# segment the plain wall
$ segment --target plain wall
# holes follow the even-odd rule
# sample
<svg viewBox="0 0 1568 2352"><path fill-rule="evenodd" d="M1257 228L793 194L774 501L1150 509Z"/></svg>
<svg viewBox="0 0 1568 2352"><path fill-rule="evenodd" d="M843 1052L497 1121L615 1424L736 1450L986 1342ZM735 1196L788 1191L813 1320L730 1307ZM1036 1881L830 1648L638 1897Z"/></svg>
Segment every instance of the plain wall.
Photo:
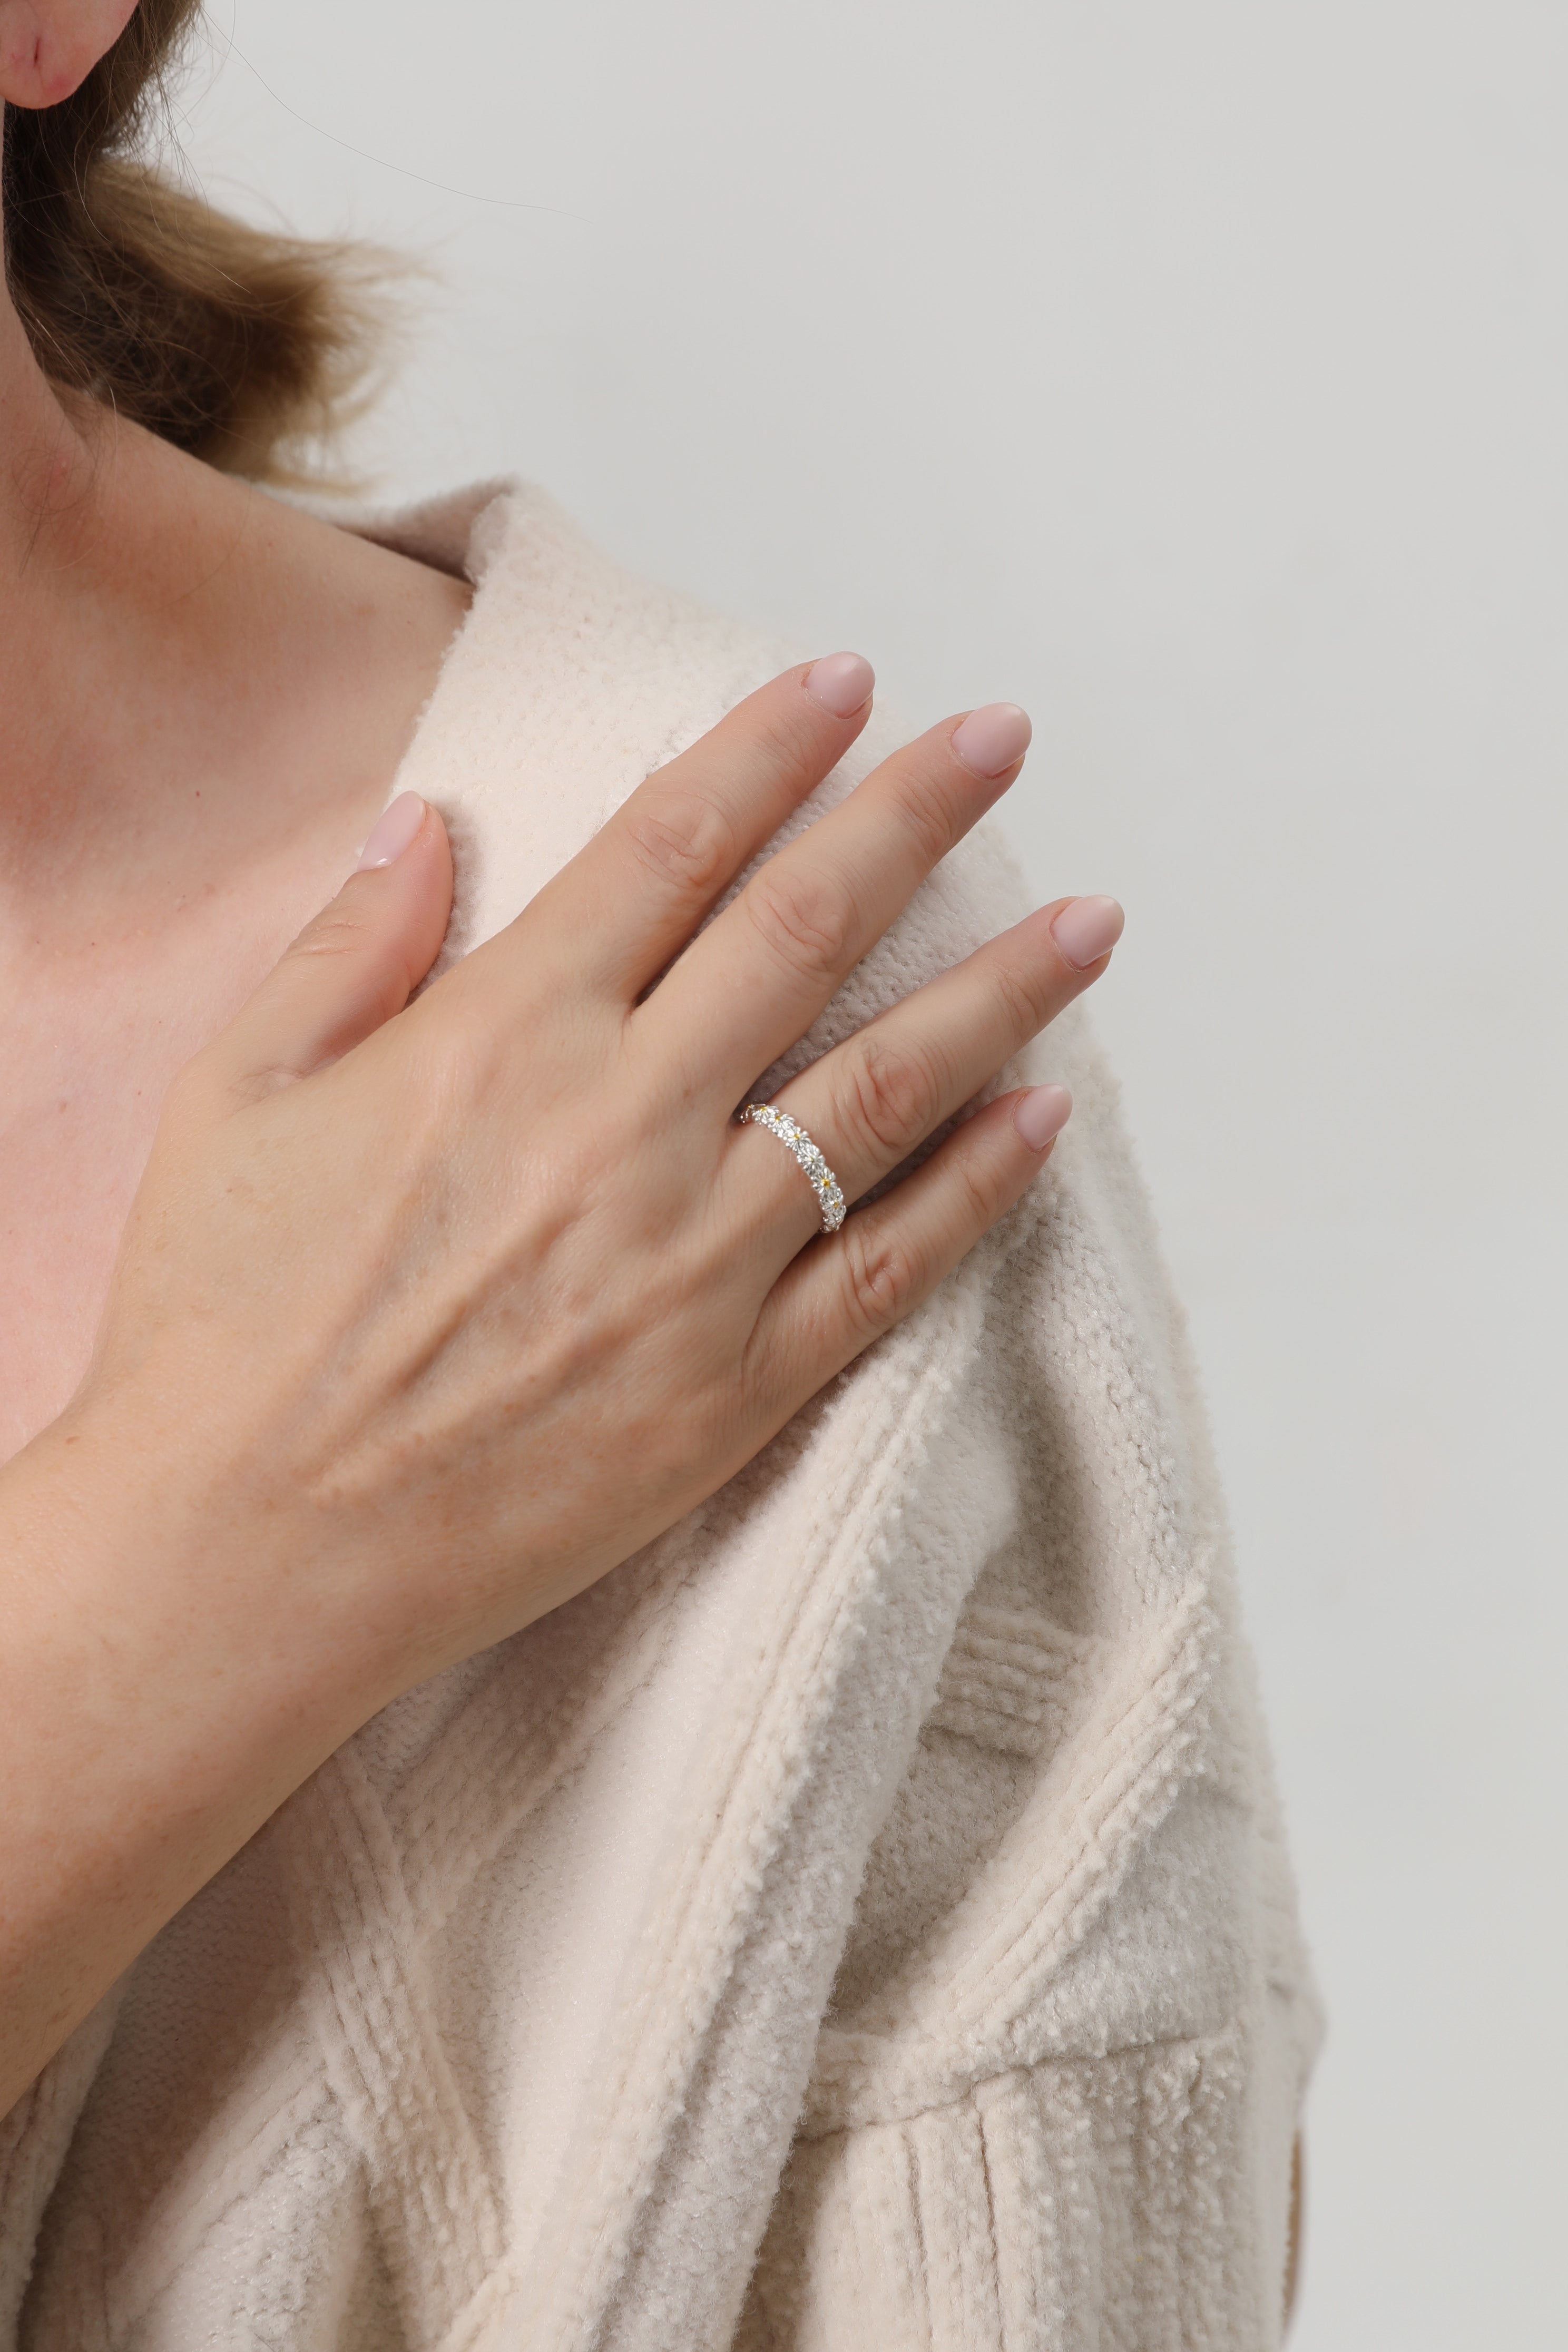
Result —
<svg viewBox="0 0 1568 2352"><path fill-rule="evenodd" d="M1068 5L1068 0L581 0L547 9L484 0L247 0L226 10L178 111L188 163L214 196L318 231L370 233L431 255L446 277L422 347L361 447L400 492L515 468L543 481L617 554L822 649L862 646L912 723L999 696L1032 709L1037 744L1007 818L1041 895L1110 889L1128 906L1128 935L1096 997L1206 1373L1331 2035L1310 2110L1310 2221L1300 2352L1545 2352L1564 2343L1564 1643L1563 806L1568 752L1568 12L1520 0Z"/></svg>

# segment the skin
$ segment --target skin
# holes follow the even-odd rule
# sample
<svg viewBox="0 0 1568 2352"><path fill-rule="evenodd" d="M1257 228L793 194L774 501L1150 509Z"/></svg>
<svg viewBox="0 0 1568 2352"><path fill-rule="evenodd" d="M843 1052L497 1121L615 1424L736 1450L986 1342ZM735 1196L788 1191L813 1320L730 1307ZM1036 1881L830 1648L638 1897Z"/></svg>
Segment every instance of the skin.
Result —
<svg viewBox="0 0 1568 2352"><path fill-rule="evenodd" d="M981 777L953 751L954 718L897 754L694 937L725 887L856 740L870 706L838 717L791 670L647 783L511 926L412 1003L450 911L451 856L433 811L396 861L340 883L379 809L465 603L458 584L270 502L135 431L61 405L0 300L0 708L17 715L0 739L0 1013L9 1045L0 1146L0 2113L147 1941L335 1747L402 1690L533 1621L623 1559L732 1475L830 1377L917 1304L1035 1179L1044 1160L1004 1097L962 1125L918 1172L828 1240L789 1156L730 1116L758 1072L801 1034L937 862L1016 776ZM1065 961L1044 909L821 1060L779 1098L817 1138L852 1201L868 1191L1104 969ZM19 106L53 102L90 66L128 13L79 0L0 0L0 93Z"/></svg>

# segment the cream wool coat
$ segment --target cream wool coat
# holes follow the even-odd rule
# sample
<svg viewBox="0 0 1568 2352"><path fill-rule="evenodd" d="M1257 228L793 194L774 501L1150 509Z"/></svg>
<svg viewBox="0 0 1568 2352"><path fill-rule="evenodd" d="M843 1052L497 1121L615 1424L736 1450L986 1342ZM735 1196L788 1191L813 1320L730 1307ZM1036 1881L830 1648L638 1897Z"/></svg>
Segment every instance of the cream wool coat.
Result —
<svg viewBox="0 0 1568 2352"><path fill-rule="evenodd" d="M569 1607L393 1706L349 1742L161 1936L0 2128L0 2343L37 2352L1264 2352L1280 2335L1289 2153L1316 2025L1195 1386L1104 1067L1073 1012L1026 1058L1029 1075L1067 1078L1079 1109L1041 1183L918 1314L857 1363L711 1502ZM452 956L504 924L638 781L795 656L606 562L534 490L471 493L380 528L376 535L479 583L400 778L447 814L459 859ZM998 835L984 827L952 856L786 1065L795 1068L1017 917L1022 886ZM899 740L879 717L798 822L837 799Z"/></svg>

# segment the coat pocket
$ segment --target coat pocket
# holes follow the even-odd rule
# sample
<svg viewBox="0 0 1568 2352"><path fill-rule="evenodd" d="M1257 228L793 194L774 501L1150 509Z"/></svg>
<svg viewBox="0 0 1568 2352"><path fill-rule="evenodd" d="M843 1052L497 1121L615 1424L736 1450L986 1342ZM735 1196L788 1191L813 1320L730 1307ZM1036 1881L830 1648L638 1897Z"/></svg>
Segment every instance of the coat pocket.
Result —
<svg viewBox="0 0 1568 2352"><path fill-rule="evenodd" d="M1213 1769L1215 1627L1200 1593L1109 1640L1066 1632L1041 1612L973 1606L965 1610L912 1763L869 1858L855 1919L819 2041L804 2127L815 2133L944 2105L980 2080L1050 2057L1091 2056L1124 2044L1215 2033L1237 2012L1247 1968L1250 1821L1232 1779Z"/></svg>
<svg viewBox="0 0 1568 2352"><path fill-rule="evenodd" d="M735 2352L1263 2352L1278 2343L1284 2310L1274 2252L1257 2230L1247 2158L1247 2074L1240 2035L1227 2033L1122 2051L1098 2060L1058 2061L986 2079L948 2105L895 2122L850 2129L796 2145L753 2277Z"/></svg>

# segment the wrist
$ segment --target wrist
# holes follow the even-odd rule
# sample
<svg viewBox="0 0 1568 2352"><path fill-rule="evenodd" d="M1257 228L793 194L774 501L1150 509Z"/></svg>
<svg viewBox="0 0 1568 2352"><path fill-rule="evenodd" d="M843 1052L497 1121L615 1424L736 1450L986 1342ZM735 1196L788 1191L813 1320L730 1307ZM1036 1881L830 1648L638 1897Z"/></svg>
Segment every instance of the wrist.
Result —
<svg viewBox="0 0 1568 2352"><path fill-rule="evenodd" d="M0 1600L7 1632L0 1660L0 1774L7 1791L0 1834L0 2114L140 1949L381 1701L374 1689L339 1670L268 1601L263 1583L192 1477L149 1443L133 1418L73 1408L0 1472Z"/></svg>
<svg viewBox="0 0 1568 2352"><path fill-rule="evenodd" d="M75 1703L100 1709L106 1724L155 1732L158 1706L168 1733L184 1722L216 1774L226 1761L248 1774L256 1759L293 1746L326 1754L384 1700L378 1664L331 1634L326 1597L310 1595L285 1560L271 1559L267 1513L233 1493L234 1481L205 1465L196 1433L174 1444L135 1402L86 1401L73 1406L0 1472L0 1570L7 1608L57 1659L75 1662Z"/></svg>

